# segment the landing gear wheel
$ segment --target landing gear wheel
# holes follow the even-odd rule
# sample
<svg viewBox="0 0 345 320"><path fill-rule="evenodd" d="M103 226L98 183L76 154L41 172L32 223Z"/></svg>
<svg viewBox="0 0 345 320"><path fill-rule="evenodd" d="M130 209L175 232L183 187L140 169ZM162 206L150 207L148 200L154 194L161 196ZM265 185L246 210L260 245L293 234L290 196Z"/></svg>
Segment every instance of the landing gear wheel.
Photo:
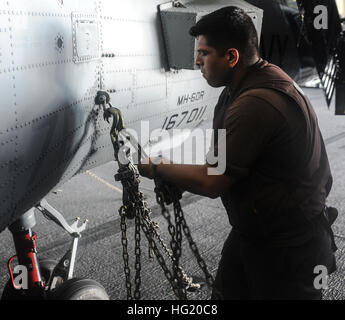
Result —
<svg viewBox="0 0 345 320"><path fill-rule="evenodd" d="M57 288L49 293L49 299L52 300L110 300L103 286L97 282L90 279L85 279L75 278L66 281Z"/></svg>
<svg viewBox="0 0 345 320"><path fill-rule="evenodd" d="M15 289L13 286L11 279L10 279L5 286L0 300L40 300L44 298L43 291L37 291L40 293L35 295L29 294L27 290ZM39 261L40 271L43 281L48 281L57 263L55 260L50 260L45 260ZM60 277L56 282L56 287L62 283L62 279Z"/></svg>

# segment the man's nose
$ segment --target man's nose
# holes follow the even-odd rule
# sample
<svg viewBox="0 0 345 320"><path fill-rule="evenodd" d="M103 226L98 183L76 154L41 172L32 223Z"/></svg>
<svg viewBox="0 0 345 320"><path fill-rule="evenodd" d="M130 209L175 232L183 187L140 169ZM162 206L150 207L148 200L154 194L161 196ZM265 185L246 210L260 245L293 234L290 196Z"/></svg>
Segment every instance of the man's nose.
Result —
<svg viewBox="0 0 345 320"><path fill-rule="evenodd" d="M195 63L200 69L202 62L202 61L200 57L200 54L198 54L196 56Z"/></svg>

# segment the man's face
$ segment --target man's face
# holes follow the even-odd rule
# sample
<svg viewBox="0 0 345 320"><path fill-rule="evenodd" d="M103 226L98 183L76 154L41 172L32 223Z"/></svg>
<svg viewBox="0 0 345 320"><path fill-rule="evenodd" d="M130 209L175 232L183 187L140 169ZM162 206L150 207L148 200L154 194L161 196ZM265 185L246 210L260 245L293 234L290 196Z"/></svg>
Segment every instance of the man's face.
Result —
<svg viewBox="0 0 345 320"><path fill-rule="evenodd" d="M197 52L196 63L200 68L204 78L205 78L210 86L215 87L219 87L229 85L231 81L233 72L229 65L229 59L227 55L219 56L215 48L211 47L207 45L207 39L202 35L198 36Z"/></svg>

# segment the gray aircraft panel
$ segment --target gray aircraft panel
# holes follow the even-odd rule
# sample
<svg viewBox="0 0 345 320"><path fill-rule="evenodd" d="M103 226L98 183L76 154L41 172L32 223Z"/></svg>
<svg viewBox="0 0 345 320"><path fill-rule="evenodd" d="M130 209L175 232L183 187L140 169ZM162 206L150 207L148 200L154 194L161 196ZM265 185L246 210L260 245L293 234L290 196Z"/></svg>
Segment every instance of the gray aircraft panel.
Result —
<svg viewBox="0 0 345 320"><path fill-rule="evenodd" d="M71 112L74 103L79 100L82 96L76 92L73 92L68 80L68 71L73 65L68 66L48 66L43 69L36 67L31 68L16 73L16 86L21 89L18 90L16 99L18 114L18 120L20 124L23 124L28 121L30 126L34 121L44 122L46 118L50 118L57 113ZM57 81L54 79L62 79Z"/></svg>
<svg viewBox="0 0 345 320"><path fill-rule="evenodd" d="M26 102L36 106L35 108L30 110L32 115L35 114L35 109L40 109L36 105L45 105L44 110L47 115L50 111L55 111L56 108L66 106L70 104L75 103L84 98L85 96L94 95L94 91L98 85L98 71L96 62L91 62L84 64L54 65L47 66L43 69L37 68L34 67L27 72L23 72L18 80L18 84L23 85L24 87L26 80L37 86L30 85L23 88L21 87L21 94L17 99L23 99L23 102L25 102L25 94L30 94L30 101ZM31 117L32 119L36 117L36 115ZM36 111L37 114L41 110ZM53 83L53 85L48 85Z"/></svg>
<svg viewBox="0 0 345 320"><path fill-rule="evenodd" d="M56 124L57 125L47 126L29 134L26 130L18 130L18 136L19 140L18 147L19 150L17 164L18 176L16 177L22 181L21 185L24 189L29 188L33 181L36 181L40 179L44 176L50 173L52 167L58 166L73 155L77 147L87 139L87 136L84 131L85 130L84 125L77 129L71 130L61 139L57 139L60 135L58 134L59 126L65 119L61 117L60 119L54 119ZM29 173L28 179L24 179L24 176ZM39 136L44 135L44 140ZM57 141L56 143L52 143L52 140Z"/></svg>
<svg viewBox="0 0 345 320"><path fill-rule="evenodd" d="M1 115L0 120L0 139L1 143L6 141L10 141L14 137L14 133L11 129L9 124L15 124L17 116L16 112L15 97L15 90L14 86L15 81L13 78L13 74L6 72L0 71L0 92L3 93L1 99L1 104L6 111L6 117Z"/></svg>
<svg viewBox="0 0 345 320"><path fill-rule="evenodd" d="M76 147L80 143L84 136L84 132L87 122L92 123L92 121L88 121L86 112L85 111L87 105L81 103L72 107L74 108L73 112L66 110L63 112L54 114L48 119L41 122L37 121L28 126L17 130L19 150L19 155L21 162L20 166L26 166L32 163L42 160L42 156L48 154L56 149L60 149L60 155L62 156L70 150Z"/></svg>
<svg viewBox="0 0 345 320"><path fill-rule="evenodd" d="M100 163L105 163L114 160L114 152L109 135L110 131L111 122L110 120L110 124L104 121L102 112L98 112L98 116L95 117L94 122L96 125L97 132L93 137L94 141L91 152L88 155L83 161L82 166L78 169L81 172L89 169L94 167ZM123 113L126 111L122 109ZM97 109L96 107L93 109Z"/></svg>
<svg viewBox="0 0 345 320"><path fill-rule="evenodd" d="M86 126L82 134L82 139L80 139L78 144L72 147L70 142L66 140L62 149L58 146L51 148L48 152L44 153L45 149L33 150L34 141L29 140L35 140L34 136L21 136L19 140L23 143L19 146L27 153L31 151L37 155L41 150L41 157L26 165L24 163L20 168L16 168L16 180L22 182L16 184L14 192L18 201L18 206L17 210L26 210L35 204L34 199L45 196L41 194L45 188L52 188L59 183L63 183L73 175L78 172L85 162L88 156L93 151L95 126L93 125ZM31 149L25 151L25 147ZM2 219L1 224L6 220ZM71 139L76 139L72 135ZM17 162L21 162L20 158Z"/></svg>
<svg viewBox="0 0 345 320"><path fill-rule="evenodd" d="M162 100L158 99L157 101L151 101L147 104L143 103L134 105L133 112L132 110L133 117L129 125L135 129L140 131L140 121L142 120L149 121L150 131L161 127L163 120L163 114L167 114L167 106L165 98ZM162 111L153 112L154 108Z"/></svg>
<svg viewBox="0 0 345 320"><path fill-rule="evenodd" d="M155 84L150 86L142 87L137 87L135 91L134 100L134 104L149 104L152 102L156 102L160 101L164 104L166 97L166 85L165 83L163 84Z"/></svg>
<svg viewBox="0 0 345 320"><path fill-rule="evenodd" d="M0 183L1 205L2 210L8 211L13 204L14 200L13 199L15 183L14 175L16 172L16 166L18 146L18 137L15 131L16 118L15 103L15 92L13 75L3 70L0 73L0 91L2 95L1 105L6 109L6 116L0 116L0 148L1 152L0 169ZM9 127L9 123L13 125L13 127Z"/></svg>
<svg viewBox="0 0 345 320"><path fill-rule="evenodd" d="M44 16L31 15L26 12L10 14L10 16L13 21L12 34L14 45L14 54L13 58L16 64L21 67L36 65L45 65L48 63L54 63L59 64L66 63L70 61L72 51L71 30L71 20L70 16L66 15L62 17L57 17L48 15ZM46 25L47 27L42 29L41 25ZM22 54L22 50L25 50L25 55Z"/></svg>
<svg viewBox="0 0 345 320"><path fill-rule="evenodd" d="M188 7L199 8L199 10L206 12L210 12L215 10L215 6L219 7L227 6L229 5L236 6L243 9L247 11L250 10L254 11L258 10L258 8L252 5L247 2L239 0L216 0L212 1L206 0L188 0L182 2Z"/></svg>
<svg viewBox="0 0 345 320"><path fill-rule="evenodd" d="M66 166L65 174L63 175L62 180L68 179L70 175L80 170L85 162L96 147L94 138L95 128L94 126L89 126L85 131L85 137L80 145L76 148L71 151L68 156L66 156L63 160Z"/></svg>
<svg viewBox="0 0 345 320"><path fill-rule="evenodd" d="M0 73L7 72L10 67L13 67L13 59L11 54L12 52L11 33L10 28L10 23L7 16L2 14L1 9L0 10L0 39L1 43L6 43L11 45L4 46L0 46Z"/></svg>
<svg viewBox="0 0 345 320"><path fill-rule="evenodd" d="M113 105L114 106L120 109L121 111L126 109L133 101L133 97L132 88L121 88L117 90L115 91L117 92L110 93L111 100ZM110 88L106 86L107 90L111 89Z"/></svg>
<svg viewBox="0 0 345 320"><path fill-rule="evenodd" d="M157 11L157 5L163 2L167 2L164 0L158 0L140 1L134 0L118 1L118 5L114 11L114 0L101 0L100 3L101 16L116 18L120 20L125 20L123 19L134 21L146 22L155 20Z"/></svg>
<svg viewBox="0 0 345 320"><path fill-rule="evenodd" d="M138 88L147 86L151 86L158 85L158 86L162 85L166 85L166 75L164 71L164 69L159 69L155 70L138 70L136 73L136 85Z"/></svg>
<svg viewBox="0 0 345 320"><path fill-rule="evenodd" d="M162 68L162 64L160 60L155 56L140 56L120 55L116 55L116 57L107 57L109 58L103 57L102 62L104 66L104 72L134 72L138 70L154 70ZM105 54L111 54L104 50Z"/></svg>
<svg viewBox="0 0 345 320"><path fill-rule="evenodd" d="M40 11L32 5L26 11L13 7L0 17L2 43L11 43L1 51L0 88L5 94L2 100L2 108L8 105L14 110L0 119L2 134L0 138L2 145L1 168L1 179L6 188L1 191L1 199L4 204L1 208L2 216L0 228L2 229L21 212L31 206L55 185L68 179L76 173L84 163L94 137L95 125L91 120L87 121L94 104L94 97L99 85L99 61L77 64L73 63L73 55L71 25L71 14L53 12L54 8L47 12ZM9 214L12 203L18 208ZM6 28L6 18L12 26ZM8 143L12 138L16 137L14 142ZM9 170L9 165L15 169ZM69 164L73 159L74 165Z"/></svg>
<svg viewBox="0 0 345 320"><path fill-rule="evenodd" d="M196 72L192 71L181 70L174 73L170 73L167 78L167 87L168 97L174 100L169 100L169 104L172 108L176 108L177 104L177 100L179 96L190 95L198 88L197 92L200 91L204 91L204 94L202 100L209 99L214 99L218 97L223 88L219 88L215 89L210 87L206 85L206 80L198 76ZM191 87L191 83L196 84Z"/></svg>
<svg viewBox="0 0 345 320"><path fill-rule="evenodd" d="M116 92L126 91L131 90L134 84L134 76L135 78L134 72L119 71L115 71L113 72L109 71L104 68L102 85L103 83L104 89L112 90L116 90Z"/></svg>
<svg viewBox="0 0 345 320"><path fill-rule="evenodd" d="M28 12L47 13L53 13L59 15L69 15L73 11L85 11L85 7L91 12L95 12L97 9L97 1L93 0L63 0L46 1L36 0L29 1L23 0L10 0L8 6L10 10L24 11L23 8Z"/></svg>
<svg viewBox="0 0 345 320"><path fill-rule="evenodd" d="M114 160L114 152L113 147L110 141L109 133L110 129L109 129L105 131L98 137L97 141L97 145L93 148L94 153L87 158L83 165L81 169L81 171L85 171L89 169L93 168L98 165L96 164L102 163L106 163L112 160ZM113 176L115 174L115 170L114 172L109 172L109 175Z"/></svg>
<svg viewBox="0 0 345 320"><path fill-rule="evenodd" d="M3 11L3 9L7 9L8 7L8 2L10 1L6 0L0 0L0 7Z"/></svg>
<svg viewBox="0 0 345 320"><path fill-rule="evenodd" d="M16 157L13 157L13 155L16 155L17 146L16 144L16 140L11 140L7 141L3 140L1 142L1 153L2 153L0 165L0 192L2 196L2 200L1 205L2 206L4 202L9 202L9 199L12 199L13 195L13 190L15 183L14 175L16 174Z"/></svg>
<svg viewBox="0 0 345 320"><path fill-rule="evenodd" d="M102 30L103 38L113 39L103 43L103 51L108 52L115 53L116 56L128 56L133 57L140 56L151 57L160 55L156 33L156 27L154 22L142 22L123 19L121 20L106 20L102 19ZM126 43L126 46L120 46L119 43Z"/></svg>

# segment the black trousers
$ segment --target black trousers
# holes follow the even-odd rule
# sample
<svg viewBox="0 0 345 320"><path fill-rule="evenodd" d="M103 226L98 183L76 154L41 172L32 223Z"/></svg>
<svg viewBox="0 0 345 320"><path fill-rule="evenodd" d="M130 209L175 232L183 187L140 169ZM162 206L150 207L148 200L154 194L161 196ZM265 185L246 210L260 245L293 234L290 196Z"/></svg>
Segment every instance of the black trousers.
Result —
<svg viewBox="0 0 345 320"><path fill-rule="evenodd" d="M322 299L322 289L315 288L314 281L318 274L314 274L314 268L318 265L324 265L328 270L328 274L336 270L334 254L332 248L332 239L328 230L322 224L317 224L314 228L313 238L302 245L287 247L273 247L268 244L257 243L243 239L238 232L232 230L224 245L215 281L215 288L212 294L212 299L237 300L260 300L264 299L281 300L299 300L301 299L312 300Z"/></svg>

